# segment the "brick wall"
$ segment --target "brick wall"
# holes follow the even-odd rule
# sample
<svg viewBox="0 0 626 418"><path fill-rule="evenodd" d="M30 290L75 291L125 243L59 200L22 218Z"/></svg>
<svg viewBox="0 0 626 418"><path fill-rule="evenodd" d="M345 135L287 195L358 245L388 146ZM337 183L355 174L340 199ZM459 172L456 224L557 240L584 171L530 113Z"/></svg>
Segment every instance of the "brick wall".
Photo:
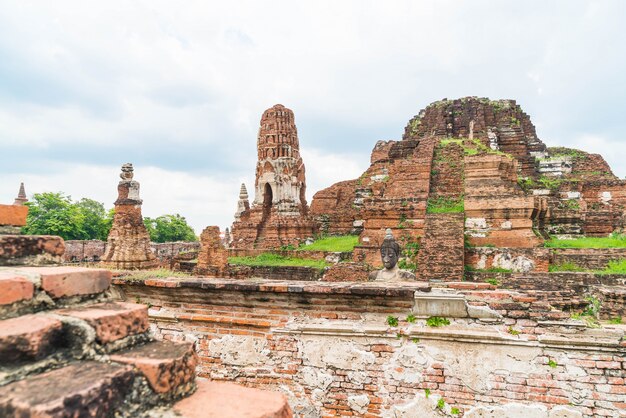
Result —
<svg viewBox="0 0 626 418"><path fill-rule="evenodd" d="M422 280L441 280L454 281L462 279L464 271L464 213L459 213L426 214L424 235L420 242L420 248L418 256L418 277Z"/></svg>
<svg viewBox="0 0 626 418"><path fill-rule="evenodd" d="M526 272L530 271L537 272L548 272L550 251L546 248L509 248L487 247L473 247L465 249L465 264L476 269L503 268L511 270L515 272Z"/></svg>
<svg viewBox="0 0 626 418"><path fill-rule="evenodd" d="M556 325L529 320L517 320L511 325L519 328L520 335L507 334L508 325L504 322L465 318L452 319L451 327L428 328L422 318L408 324L404 319L414 307L414 293L427 294L418 285L375 286L371 284L299 284L189 279L184 281L152 280L133 285L116 282L127 298L151 304L152 329L164 340L194 340L200 357L199 375L216 380L230 380L250 386L278 390L286 394L295 413L301 416L411 417L419 410L419 417L436 417L438 399L444 398L443 409L450 412L452 407L459 409L460 415L477 416L487 408L495 409L494 416L509 416L510 403L519 403L518 412L530 417L548 415L535 415L538 407L569 416L614 416L625 408L626 346L622 332L598 330L589 332L579 327L568 327L569 338L561 337L567 323ZM390 327L385 323L388 315L399 317L399 327ZM528 334L525 328L536 328L542 332Z"/></svg>

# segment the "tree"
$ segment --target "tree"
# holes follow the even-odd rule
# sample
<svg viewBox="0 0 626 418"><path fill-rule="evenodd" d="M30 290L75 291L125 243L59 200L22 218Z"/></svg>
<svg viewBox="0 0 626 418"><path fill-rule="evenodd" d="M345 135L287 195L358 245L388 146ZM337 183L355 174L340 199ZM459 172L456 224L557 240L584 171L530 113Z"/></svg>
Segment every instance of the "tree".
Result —
<svg viewBox="0 0 626 418"><path fill-rule="evenodd" d="M91 199L84 198L75 204L83 216L83 230L88 238L86 239L91 239L106 240L111 226L107 221L107 215L103 204Z"/></svg>
<svg viewBox="0 0 626 418"><path fill-rule="evenodd" d="M197 241L198 239L193 230L187 223L185 218L178 214L172 215L163 215L154 219L147 217L144 218L144 224L149 232L151 241L161 243L165 242L184 241Z"/></svg>
<svg viewBox="0 0 626 418"><path fill-rule="evenodd" d="M42 235L57 235L67 240L80 239L87 239L88 235L84 229L85 215L77 205L71 202L71 196L66 196L60 192L57 193L48 192L35 194L34 193L32 201L25 203L29 208L27 219L27 225L23 228L23 232L27 234Z"/></svg>

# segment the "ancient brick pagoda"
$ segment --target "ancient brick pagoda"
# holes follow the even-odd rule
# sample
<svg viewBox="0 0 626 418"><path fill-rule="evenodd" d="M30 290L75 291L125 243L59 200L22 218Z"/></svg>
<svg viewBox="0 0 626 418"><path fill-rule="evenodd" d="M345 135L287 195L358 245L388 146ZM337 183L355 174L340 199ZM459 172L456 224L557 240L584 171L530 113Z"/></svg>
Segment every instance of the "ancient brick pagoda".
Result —
<svg viewBox="0 0 626 418"><path fill-rule="evenodd" d="M144 269L156 267L158 263L150 247L150 238L144 224L141 209L142 201L139 195L140 186L138 181L133 180L133 164L124 164L120 175L122 179L118 185L118 198L115 202L115 213L112 227L108 236L106 250L103 256L102 261L105 265L122 269Z"/></svg>
<svg viewBox="0 0 626 418"><path fill-rule="evenodd" d="M305 239L314 235L316 225L308 214L308 207L305 197L306 184L305 177L305 167L299 152L299 144L293 111L277 104L263 113L257 142L258 158L255 183L255 197L253 203L249 206L246 185L242 185L238 207L231 232L233 248L273 248L289 245L297 245Z"/></svg>

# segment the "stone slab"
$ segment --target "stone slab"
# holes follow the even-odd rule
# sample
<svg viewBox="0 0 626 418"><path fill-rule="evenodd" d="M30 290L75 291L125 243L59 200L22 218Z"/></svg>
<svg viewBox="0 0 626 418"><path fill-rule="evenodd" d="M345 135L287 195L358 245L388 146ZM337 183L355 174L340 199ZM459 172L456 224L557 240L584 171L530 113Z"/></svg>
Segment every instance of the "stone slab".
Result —
<svg viewBox="0 0 626 418"><path fill-rule="evenodd" d="M239 386L231 383L211 382L201 379L198 383L198 390L191 396L176 403L173 408L174 412L188 418L289 418L293 416L286 398L281 393L267 391Z"/></svg>
<svg viewBox="0 0 626 418"><path fill-rule="evenodd" d="M27 378L0 388L0 417L99 417L112 416L114 412L118 410L123 403L124 397L130 389L133 376L132 370L129 366L92 362L81 362L56 370Z"/></svg>

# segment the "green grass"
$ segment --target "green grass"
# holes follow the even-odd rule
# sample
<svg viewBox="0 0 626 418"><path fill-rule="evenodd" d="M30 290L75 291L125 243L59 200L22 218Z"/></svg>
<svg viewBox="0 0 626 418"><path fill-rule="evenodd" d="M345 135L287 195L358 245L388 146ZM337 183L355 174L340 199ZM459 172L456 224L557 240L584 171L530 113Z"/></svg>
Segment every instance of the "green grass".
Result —
<svg viewBox="0 0 626 418"><path fill-rule="evenodd" d="M428 199L427 209L427 213L458 213L464 211L464 201L462 197L457 199L452 198L440 197Z"/></svg>
<svg viewBox="0 0 626 418"><path fill-rule="evenodd" d="M358 236L354 235L348 235L344 236L330 236L319 239L308 245L304 245L299 248L299 250L310 251L320 251L343 252L351 252L358 243Z"/></svg>
<svg viewBox="0 0 626 418"><path fill-rule="evenodd" d="M585 269L571 262L566 262L566 263L550 265L549 268L549 272L582 272L586 271Z"/></svg>
<svg viewBox="0 0 626 418"><path fill-rule="evenodd" d="M607 266L604 270L598 271L595 273L602 274L626 274L626 259L619 260L613 260L609 262Z"/></svg>
<svg viewBox="0 0 626 418"><path fill-rule="evenodd" d="M558 239L554 238L544 243L544 247L555 248L626 248L626 235L613 235L608 237L587 237L572 239Z"/></svg>
<svg viewBox="0 0 626 418"><path fill-rule="evenodd" d="M618 317L610 319L608 322L610 323L608 324L622 324L622 318L623 317L619 316Z"/></svg>
<svg viewBox="0 0 626 418"><path fill-rule="evenodd" d="M133 281L139 281L148 279L161 278L177 277L178 278L190 277L190 275L185 273L180 272L176 272L168 269L160 268L161 269L136 271L126 276L122 276L123 279Z"/></svg>
<svg viewBox="0 0 626 418"><path fill-rule="evenodd" d="M254 257L229 257L228 260L229 264L237 265L256 266L286 266L307 267L311 267L319 269L322 269L330 265L323 260L315 260L303 258L287 257L270 253L264 253Z"/></svg>
<svg viewBox="0 0 626 418"><path fill-rule="evenodd" d="M387 315L386 322L387 324L392 327L397 327L399 323L399 318L391 315L389 315L388 317Z"/></svg>

